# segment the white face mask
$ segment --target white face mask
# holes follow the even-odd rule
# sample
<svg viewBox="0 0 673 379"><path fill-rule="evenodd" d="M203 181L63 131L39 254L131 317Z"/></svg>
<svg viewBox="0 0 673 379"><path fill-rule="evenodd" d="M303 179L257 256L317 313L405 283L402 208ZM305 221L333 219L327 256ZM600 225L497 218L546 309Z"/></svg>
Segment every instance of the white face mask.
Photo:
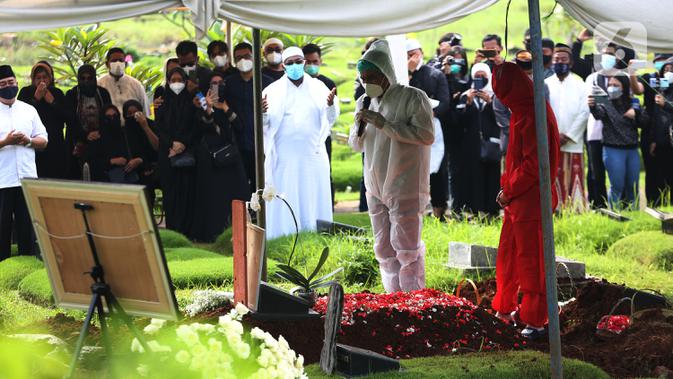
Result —
<svg viewBox="0 0 673 379"><path fill-rule="evenodd" d="M666 72L665 74L664 72L664 77L669 83L673 83L673 72Z"/></svg>
<svg viewBox="0 0 673 379"><path fill-rule="evenodd" d="M278 65L280 64L282 60L282 56L280 53L276 52L274 52L267 54L265 57L268 63L272 65Z"/></svg>
<svg viewBox="0 0 673 379"><path fill-rule="evenodd" d="M365 92L368 97L372 98L376 98L382 95L383 94L383 90L382 86L378 84L364 83Z"/></svg>
<svg viewBox="0 0 673 379"><path fill-rule="evenodd" d="M214 63L216 67L220 68L226 66L228 63L228 57L225 53L225 55L219 55L214 57L213 62Z"/></svg>
<svg viewBox="0 0 673 379"><path fill-rule="evenodd" d="M238 70L245 73L250 72L253 68L253 61L249 59L242 59L237 62L236 66Z"/></svg>
<svg viewBox="0 0 673 379"><path fill-rule="evenodd" d="M123 62L110 62L109 67L109 73L115 76L122 76L124 73L125 67L125 63Z"/></svg>
<svg viewBox="0 0 673 379"><path fill-rule="evenodd" d="M185 83L181 82L175 82L169 84L169 88L177 95L178 95L183 91L185 87Z"/></svg>
<svg viewBox="0 0 673 379"><path fill-rule="evenodd" d="M195 64L193 65L188 65L183 67L183 71L188 75L189 75L189 73L194 71L196 70L196 66Z"/></svg>

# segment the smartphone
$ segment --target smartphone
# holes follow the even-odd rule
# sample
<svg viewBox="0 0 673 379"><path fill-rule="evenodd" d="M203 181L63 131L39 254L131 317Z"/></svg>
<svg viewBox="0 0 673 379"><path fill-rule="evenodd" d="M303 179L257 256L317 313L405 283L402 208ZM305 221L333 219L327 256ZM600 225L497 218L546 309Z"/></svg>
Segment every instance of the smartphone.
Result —
<svg viewBox="0 0 673 379"><path fill-rule="evenodd" d="M477 52L485 57L489 59L495 58L497 55L497 50L493 49L478 49Z"/></svg>
<svg viewBox="0 0 673 379"><path fill-rule="evenodd" d="M212 95L217 94L219 97L219 91L220 85L218 84L211 84L210 87L210 94Z"/></svg>
<svg viewBox="0 0 673 379"><path fill-rule="evenodd" d="M668 80L665 78L660 78L659 81L659 87L662 89L666 89L668 88L670 84Z"/></svg>
<svg viewBox="0 0 673 379"><path fill-rule="evenodd" d="M480 77L477 77L473 79L474 87L475 90L480 91L484 88L485 85L484 78Z"/></svg>
<svg viewBox="0 0 673 379"><path fill-rule="evenodd" d="M629 63L630 68L635 69L633 70L638 70L647 68L648 64L648 62L644 60L632 59Z"/></svg>

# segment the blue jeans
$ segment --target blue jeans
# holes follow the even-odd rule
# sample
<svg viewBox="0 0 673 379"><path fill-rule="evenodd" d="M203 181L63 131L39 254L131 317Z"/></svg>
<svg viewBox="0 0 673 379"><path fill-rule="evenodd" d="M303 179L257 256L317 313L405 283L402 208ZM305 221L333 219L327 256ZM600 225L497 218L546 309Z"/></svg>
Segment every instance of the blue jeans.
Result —
<svg viewBox="0 0 673 379"><path fill-rule="evenodd" d="M607 171L610 183L608 198L611 208L616 209L621 208L620 204L623 199L626 206L631 206L637 209L637 201L639 192L638 187L640 164L640 160L637 148L627 149L621 149L605 146L603 146L603 161Z"/></svg>

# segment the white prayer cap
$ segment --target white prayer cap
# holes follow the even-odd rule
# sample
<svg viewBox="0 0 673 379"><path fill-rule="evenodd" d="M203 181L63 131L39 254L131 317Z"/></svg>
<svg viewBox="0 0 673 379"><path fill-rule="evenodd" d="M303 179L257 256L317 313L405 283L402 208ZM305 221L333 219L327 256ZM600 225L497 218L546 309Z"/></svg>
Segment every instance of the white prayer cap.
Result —
<svg viewBox="0 0 673 379"><path fill-rule="evenodd" d="M281 48L281 50L284 46L283 42L280 39L276 38L268 38L264 43L262 47L264 48L262 49L266 49L267 46L272 45L279 45Z"/></svg>
<svg viewBox="0 0 673 379"><path fill-rule="evenodd" d="M422 49L422 47L418 40L414 39L407 39L406 44L406 50L407 52L418 49Z"/></svg>
<svg viewBox="0 0 673 379"><path fill-rule="evenodd" d="M440 102L439 100L433 99L429 99L430 103L432 109L434 109L439 106Z"/></svg>
<svg viewBox="0 0 673 379"><path fill-rule="evenodd" d="M285 60L291 57L296 56L302 56L300 57L304 58L303 50L295 46L291 46L284 50L282 54L282 61L285 62Z"/></svg>

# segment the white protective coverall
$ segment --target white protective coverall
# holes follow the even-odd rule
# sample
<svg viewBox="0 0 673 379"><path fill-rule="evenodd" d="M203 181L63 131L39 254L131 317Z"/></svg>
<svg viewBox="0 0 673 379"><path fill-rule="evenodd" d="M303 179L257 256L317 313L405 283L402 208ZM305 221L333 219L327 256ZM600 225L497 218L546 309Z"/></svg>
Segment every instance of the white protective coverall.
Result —
<svg viewBox="0 0 673 379"><path fill-rule="evenodd" d="M362 58L378 67L390 82L390 86L381 97L372 99L369 110L378 112L386 119L383 128L379 129L369 123L361 137L357 136L359 122L355 122L350 131L349 144L354 150L365 153L363 173L367 190L367 199L375 240L374 250L376 258L379 263L384 287L387 292L408 291L425 288L425 246L421 238L423 211L429 200L429 172L430 148L434 139L433 116L429 99L423 91L397 83L387 40L381 40L374 43ZM356 113L362 109L364 96L356 102Z"/></svg>

